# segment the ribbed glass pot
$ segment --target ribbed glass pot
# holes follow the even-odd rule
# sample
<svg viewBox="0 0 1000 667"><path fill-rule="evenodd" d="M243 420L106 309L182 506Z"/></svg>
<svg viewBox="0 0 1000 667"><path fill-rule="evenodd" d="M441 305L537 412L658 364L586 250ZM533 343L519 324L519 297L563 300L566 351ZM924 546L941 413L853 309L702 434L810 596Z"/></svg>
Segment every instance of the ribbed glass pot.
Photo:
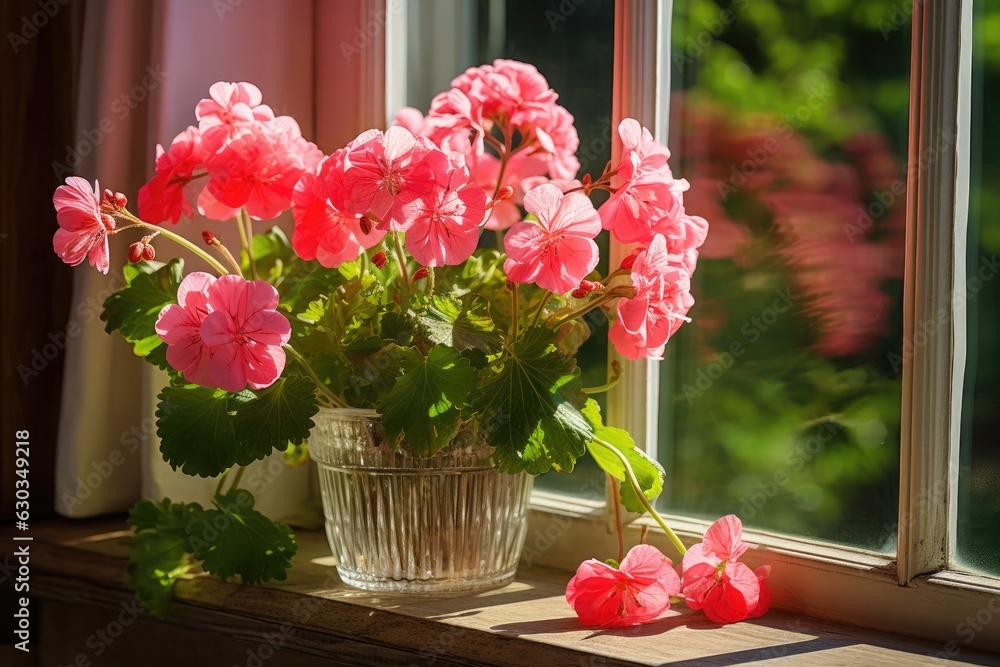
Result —
<svg viewBox="0 0 1000 667"><path fill-rule="evenodd" d="M525 473L513 475L499 473L491 466L490 449L479 435L464 429L446 449L428 458L415 457L404 446L394 447L388 443L378 413L368 410L322 408L314 418L315 427L309 440L310 455L318 463L327 534L342 580L350 586L373 591L440 592L479 590L503 585L513 580L525 539L527 511L533 478Z"/></svg>

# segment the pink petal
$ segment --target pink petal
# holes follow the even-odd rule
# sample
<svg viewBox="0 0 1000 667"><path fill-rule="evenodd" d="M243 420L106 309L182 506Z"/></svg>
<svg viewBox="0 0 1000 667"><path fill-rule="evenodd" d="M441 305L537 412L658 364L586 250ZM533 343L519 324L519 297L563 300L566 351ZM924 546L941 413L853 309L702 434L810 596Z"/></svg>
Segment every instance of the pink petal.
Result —
<svg viewBox="0 0 1000 667"><path fill-rule="evenodd" d="M543 228L548 229L550 222L555 216L564 194L554 185L547 183L541 185L526 193L524 200L524 206L526 210L532 213L537 217Z"/></svg>
<svg viewBox="0 0 1000 667"><path fill-rule="evenodd" d="M760 592L760 582L753 570L743 563L728 562L723 572L725 582L727 586L739 592L746 601L747 609L753 609L757 604Z"/></svg>
<svg viewBox="0 0 1000 667"><path fill-rule="evenodd" d="M708 618L713 622L723 624L742 621L747 618L753 607L748 604L744 596L736 589L723 583L712 589L706 597L702 608Z"/></svg>
<svg viewBox="0 0 1000 667"><path fill-rule="evenodd" d="M742 541L742 524L737 516L730 514L717 520L706 531L703 541L707 548L722 560L731 561L737 561L750 547Z"/></svg>

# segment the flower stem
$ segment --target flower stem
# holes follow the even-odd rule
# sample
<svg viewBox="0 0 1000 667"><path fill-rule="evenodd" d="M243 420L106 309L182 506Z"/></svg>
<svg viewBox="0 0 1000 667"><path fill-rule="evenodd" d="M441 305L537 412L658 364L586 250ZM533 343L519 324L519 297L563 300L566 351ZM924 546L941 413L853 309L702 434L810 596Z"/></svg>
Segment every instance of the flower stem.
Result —
<svg viewBox="0 0 1000 667"><path fill-rule="evenodd" d="M618 557L617 559L619 563L624 560L625 554L623 528L621 517L621 503L619 502L620 492L620 487L618 481L609 475L609 479L611 483L613 492L615 516L615 523L618 545Z"/></svg>
<svg viewBox="0 0 1000 667"><path fill-rule="evenodd" d="M347 403L329 388L318 376L302 355L290 345L286 344L284 347L285 351L296 360L320 391L332 402L335 407L348 407Z"/></svg>
<svg viewBox="0 0 1000 667"><path fill-rule="evenodd" d="M512 315L509 336L509 340L513 340L517 335L519 328L519 311L518 296L517 283L509 283L510 287L512 303Z"/></svg>
<svg viewBox="0 0 1000 667"><path fill-rule="evenodd" d="M614 299L623 297L630 298L635 295L635 289L630 286L623 286L610 289L606 293L564 316L554 322L549 323L550 328L556 328L567 322L582 316L606 302Z"/></svg>
<svg viewBox="0 0 1000 667"><path fill-rule="evenodd" d="M402 281L404 286L404 292L408 298L410 292L410 281L409 274L406 263L406 260L402 244L399 237L399 233L392 233L394 248L397 260L400 268Z"/></svg>
<svg viewBox="0 0 1000 667"><path fill-rule="evenodd" d="M232 483L228 491L232 491L239 488L239 484L244 473L247 467L240 467L237 471L235 475Z"/></svg>
<svg viewBox="0 0 1000 667"><path fill-rule="evenodd" d="M547 290L545 295L540 303L531 323L531 327L536 326L540 320L543 313L544 309L547 304L553 293Z"/></svg>
<svg viewBox="0 0 1000 667"><path fill-rule="evenodd" d="M259 280L259 277L252 250L253 236L252 224L251 219L245 207L244 207L237 213L237 224L240 228L241 232L241 240L247 254L252 280Z"/></svg>
<svg viewBox="0 0 1000 667"><path fill-rule="evenodd" d="M223 486L226 480L231 469L227 467L221 474L214 492L213 497L221 494Z"/></svg>
<svg viewBox="0 0 1000 667"><path fill-rule="evenodd" d="M626 456L614 446L602 440L595 438L593 442L605 448L618 458L622 464L627 478L641 504L660 526L676 548L682 557L687 551L679 537L673 532L662 517L655 509L645 495Z"/></svg>
<svg viewBox="0 0 1000 667"><path fill-rule="evenodd" d="M154 231L186 248L198 256L202 259L221 275L226 275L230 273L224 266L213 257L190 241L183 237L166 229L151 224L141 220L127 211L122 211L117 213L139 226Z"/></svg>

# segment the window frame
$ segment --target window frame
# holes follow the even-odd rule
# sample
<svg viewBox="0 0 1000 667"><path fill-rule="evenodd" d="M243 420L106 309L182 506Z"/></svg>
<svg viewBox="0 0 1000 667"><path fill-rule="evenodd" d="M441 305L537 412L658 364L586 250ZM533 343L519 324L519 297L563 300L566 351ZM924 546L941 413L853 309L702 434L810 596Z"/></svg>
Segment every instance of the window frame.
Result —
<svg viewBox="0 0 1000 667"><path fill-rule="evenodd" d="M973 0L912 0L912 26L908 165L918 165L921 153L949 131L956 139L919 169L907 169L907 217L904 277L904 341L918 342L903 359L898 544L895 556L845 546L748 529L744 537L756 547L745 558L752 566L771 564L770 582L776 607L875 629L941 640L941 656L954 657L965 647L1000 651L1000 623L989 623L1000 610L1000 579L954 570L959 435L965 355L964 277L968 192ZM624 116L636 118L662 141L666 141L669 113L671 0L615 0L613 130ZM610 484L606 503L536 489L531 502L524 566L543 565L572 571L585 557L617 550ZM388 122L405 99L406 0L359 0L370 15L386 17L375 47L364 53L370 72L385 64L385 77L371 77L362 91ZM616 360L624 366L623 378L608 396L608 422L627 429L650 456L656 456L659 362ZM625 531L633 544L645 530L649 541L673 552L653 519L629 515ZM687 544L697 542L709 523L680 516L666 517ZM914 339L920 325L933 321L949 335ZM633 247L611 241L610 262L615 266ZM621 148L615 141L613 160Z"/></svg>

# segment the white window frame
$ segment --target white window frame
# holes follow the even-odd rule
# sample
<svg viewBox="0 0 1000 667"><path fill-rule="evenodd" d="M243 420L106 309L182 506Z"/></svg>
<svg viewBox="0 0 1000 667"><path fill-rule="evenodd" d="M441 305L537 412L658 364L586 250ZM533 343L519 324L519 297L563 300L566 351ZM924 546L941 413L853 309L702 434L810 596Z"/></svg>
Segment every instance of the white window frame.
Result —
<svg viewBox="0 0 1000 667"><path fill-rule="evenodd" d="M964 305L965 241L968 200L972 0L912 0L909 163L916 166L922 152L948 131L956 138L931 161L907 172L907 220L904 286L904 340L913 341L922 323L934 321L950 335L929 337L903 357L898 548L895 556L763 531L746 530L746 539L757 546L745 559L753 566L767 562L773 567L770 581L776 607L838 621L941 641L942 655L956 655L965 647L1000 651L1000 622L990 623L1000 612L1000 579L954 570L959 436L966 339ZM671 0L616 0L613 127L624 117L635 117L661 141L666 141L669 112ZM573 570L583 558L616 553L613 504L536 490L532 500L524 565L544 565ZM377 73L384 63L385 77L372 76L362 95L386 121L405 100L406 0L359 0L367 14L385 17L385 28L365 54L364 71ZM651 456L656 456L659 369L657 361L626 362L624 379L609 393L607 421L628 429ZM626 529L631 544L643 530L669 554L671 549L652 519L632 515ZM686 542L697 542L708 523L672 515L667 519ZM615 266L632 248L612 243L610 262Z"/></svg>

